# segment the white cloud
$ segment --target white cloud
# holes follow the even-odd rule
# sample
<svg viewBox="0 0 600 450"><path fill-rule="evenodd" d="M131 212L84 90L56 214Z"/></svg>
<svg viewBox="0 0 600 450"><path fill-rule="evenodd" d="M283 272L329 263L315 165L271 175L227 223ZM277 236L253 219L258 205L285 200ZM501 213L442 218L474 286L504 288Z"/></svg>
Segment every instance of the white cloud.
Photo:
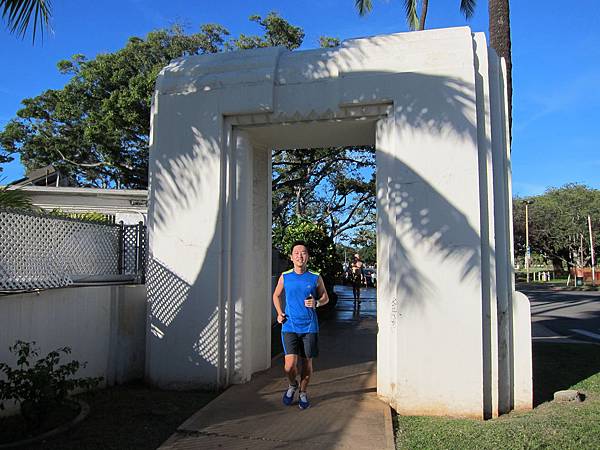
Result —
<svg viewBox="0 0 600 450"><path fill-rule="evenodd" d="M532 123L544 117L552 114L577 108L581 104L585 104L589 105L595 102L600 103L600 96L597 88L600 83L600 72L596 70L581 74L573 79L565 80L562 84L551 89L547 89L542 92L538 91L528 96L529 104L525 109L533 113L528 117L522 112L518 115L527 118L522 121L515 121L514 127L515 131L522 131Z"/></svg>

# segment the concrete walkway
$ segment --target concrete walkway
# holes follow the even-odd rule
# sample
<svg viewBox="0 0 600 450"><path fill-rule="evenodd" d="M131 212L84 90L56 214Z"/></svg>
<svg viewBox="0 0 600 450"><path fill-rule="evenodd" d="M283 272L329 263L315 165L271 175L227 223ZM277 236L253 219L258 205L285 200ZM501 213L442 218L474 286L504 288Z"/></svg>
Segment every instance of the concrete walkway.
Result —
<svg viewBox="0 0 600 450"><path fill-rule="evenodd" d="M319 358L315 362L315 373L309 388L311 408L301 411L296 404L286 407L280 402L287 383L283 376L281 357L274 359L272 368L255 375L250 383L233 386L187 420L179 428L160 448L165 450L186 449L312 449L394 449L394 442L390 408L376 397L376 302L374 288L364 291L364 301L359 315L352 312L352 291L340 286L337 290L340 296L335 316L321 325Z"/></svg>

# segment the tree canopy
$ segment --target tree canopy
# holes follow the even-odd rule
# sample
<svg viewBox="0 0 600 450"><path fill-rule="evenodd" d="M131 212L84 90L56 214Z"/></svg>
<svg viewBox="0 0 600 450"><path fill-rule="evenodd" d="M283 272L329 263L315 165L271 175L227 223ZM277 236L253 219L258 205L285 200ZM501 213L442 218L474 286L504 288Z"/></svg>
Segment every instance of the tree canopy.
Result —
<svg viewBox="0 0 600 450"><path fill-rule="evenodd" d="M517 197L513 199L513 214L515 249L516 254L525 254L525 214L524 201L529 202L529 237L530 247L533 252L538 252L553 262L556 269L562 267L563 262L570 266L590 263L590 252L588 226L588 215L591 216L595 254L600 250L599 242L600 236L600 190L592 189L586 186L577 184L568 184L558 188L551 188L541 195L529 197ZM583 251L583 262L580 256Z"/></svg>
<svg viewBox="0 0 600 450"><path fill-rule="evenodd" d="M333 147L329 148L297 150L278 150L273 152L273 175L272 188L274 235L274 240L278 240L279 234L298 216L312 219L326 227L332 238L345 234L353 234L363 229L374 227L376 210L375 199L375 150L371 147Z"/></svg>
<svg viewBox="0 0 600 450"><path fill-rule="evenodd" d="M228 44L228 48L239 50L266 47L283 46L291 50L298 48L302 43L305 35L302 29L291 24L274 12L270 12L265 19L258 15L251 16L250 20L257 23L263 30L263 36L250 35L250 36L242 34L236 39L232 41Z"/></svg>
<svg viewBox="0 0 600 450"><path fill-rule="evenodd" d="M84 55L74 55L71 59L58 62L58 71L71 77L62 89L48 90L36 97L22 100L24 106L0 133L0 147L9 154L18 152L26 169L33 169L51 164L65 175L75 180L82 186L144 188L147 184L147 173L151 99L157 74L173 59L182 56L216 52L222 49L227 32L221 25L202 25L200 33L185 35L180 27L150 32L145 39L131 37L124 48L113 53L101 54L89 61Z"/></svg>
<svg viewBox="0 0 600 450"><path fill-rule="evenodd" d="M0 133L0 158L5 162L10 160L12 154L19 153L26 168L33 169L51 164L81 186L143 188L147 187L149 133L151 100L157 75L171 60L184 56L220 52L224 50L281 45L293 50L302 43L304 32L299 28L291 25L275 13L271 13L266 17L254 16L250 17L264 30L264 36L241 36L230 40L228 30L221 25L213 24L202 25L198 33L186 34L180 26L150 32L145 38L131 37L123 49L111 53L101 54L90 60L79 54L58 63L58 71L71 77L62 89L48 90L35 97L22 100L23 107Z"/></svg>

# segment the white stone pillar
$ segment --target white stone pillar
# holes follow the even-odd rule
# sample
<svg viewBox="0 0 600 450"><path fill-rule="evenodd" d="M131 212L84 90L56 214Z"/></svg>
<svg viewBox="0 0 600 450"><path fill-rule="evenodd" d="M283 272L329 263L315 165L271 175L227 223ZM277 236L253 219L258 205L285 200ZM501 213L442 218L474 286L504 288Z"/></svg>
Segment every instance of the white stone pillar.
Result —
<svg viewBox="0 0 600 450"><path fill-rule="evenodd" d="M250 381L251 373L268 368L270 364L271 332L271 299L270 292L271 268L270 247L271 243L270 196L271 188L270 155L266 148L255 148L246 132L235 128L232 133L234 145L231 172L231 205L228 209L231 219L231 258L229 279L231 292L227 308L227 328L228 332L227 361L228 378L226 384Z"/></svg>
<svg viewBox="0 0 600 450"><path fill-rule="evenodd" d="M146 377L152 384L165 388L181 389L203 387L217 387L223 370L224 342L221 325L223 321L223 218L226 195L224 170L226 160L220 145L220 136L223 125L222 116L216 111L215 98L206 96L202 100L203 108L198 108L198 98L192 94L185 96L167 93L156 93L153 106L150 163L150 183L148 223L149 241L149 256L147 280L148 294L148 316L146 358Z"/></svg>
<svg viewBox="0 0 600 450"><path fill-rule="evenodd" d="M484 418L483 328L482 293L490 279L483 280L482 257L481 220L475 98L471 99L470 106L461 111L462 116L456 120L470 121L471 129L460 135L452 125L440 132L435 123L418 125L402 105L395 105L393 116L379 121L377 128L377 157L378 257L380 278L378 282L378 394L401 414L436 415L457 415ZM422 104L432 116L446 117L450 124L455 119L438 99L428 104L426 94ZM407 85L405 89L409 92L413 86ZM445 83L442 79L431 82ZM464 96L474 95L474 90Z"/></svg>

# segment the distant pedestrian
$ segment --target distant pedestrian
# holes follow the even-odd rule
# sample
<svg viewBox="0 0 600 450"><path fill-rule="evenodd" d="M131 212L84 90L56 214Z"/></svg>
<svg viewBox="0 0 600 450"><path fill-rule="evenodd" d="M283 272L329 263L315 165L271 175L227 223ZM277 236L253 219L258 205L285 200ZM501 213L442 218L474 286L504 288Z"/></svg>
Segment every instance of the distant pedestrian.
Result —
<svg viewBox="0 0 600 450"><path fill-rule="evenodd" d="M322 278L318 273L307 270L307 264L310 256L308 246L302 241L297 241L292 245L290 258L293 264L293 269L282 273L279 279L273 295L273 302L277 312L277 320L282 326L282 339L285 357L284 368L289 384L283 396L283 403L288 406L294 403L295 394L299 390L298 404L301 410L310 407L307 390L313 370L313 358L318 357L318 336L319 326L315 309L329 302L328 295ZM297 379L298 369L298 362L301 362L300 383ZM282 306L285 299L285 312Z"/></svg>
<svg viewBox="0 0 600 450"><path fill-rule="evenodd" d="M366 280L364 272L364 265L360 258L360 254L355 254L352 262L350 268L350 273L353 290L354 305L354 309L360 309L360 305L361 301L360 296L361 292L360 292L362 285L366 283Z"/></svg>

